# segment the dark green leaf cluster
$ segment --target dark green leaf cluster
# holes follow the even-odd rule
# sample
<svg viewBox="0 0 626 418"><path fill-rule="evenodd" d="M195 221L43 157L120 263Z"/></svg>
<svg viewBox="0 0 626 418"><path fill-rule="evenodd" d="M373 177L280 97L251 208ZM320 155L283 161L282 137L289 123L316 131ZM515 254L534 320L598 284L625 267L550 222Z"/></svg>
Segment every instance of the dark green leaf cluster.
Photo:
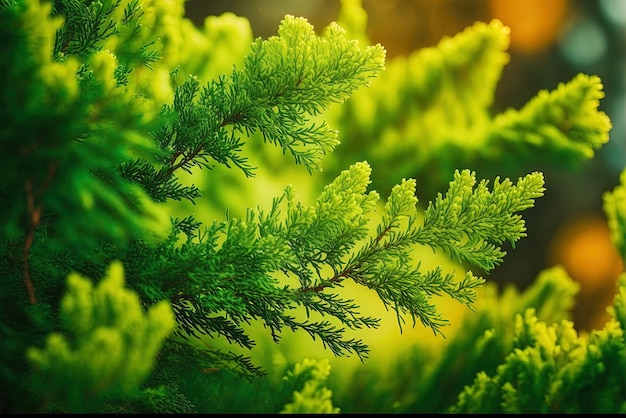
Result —
<svg viewBox="0 0 626 418"><path fill-rule="evenodd" d="M144 191L121 176L117 167L136 155L149 155L158 152L147 134L159 124L151 117L152 111L141 98L116 87L116 71L119 67L114 56L109 52L96 48L100 38L89 38L89 58L65 55L62 60L54 57L55 36L65 27L58 16L51 16L51 3L20 2L15 7L9 8L0 15L4 41L0 53L5 64L0 71L6 85L0 117L3 129L0 135L1 162L4 174L0 194L6 199L16 195L26 196L21 199L12 199L0 215L4 240L19 241L32 236L41 225L46 224L48 245L61 249L71 247L86 250L99 238L120 244L154 233L167 234L168 218L153 205ZM106 19L97 11L98 22ZM85 236L97 238L86 243Z"/></svg>
<svg viewBox="0 0 626 418"><path fill-rule="evenodd" d="M99 49L102 42L116 32L116 22L112 19L112 15L122 0L103 2L98 1L86 3L74 0L59 0L52 3L52 16L63 16L65 24L56 32L54 50L54 56L75 55L86 58Z"/></svg>
<svg viewBox="0 0 626 418"><path fill-rule="evenodd" d="M64 24L56 31L53 52L55 59L62 60L71 55L77 56L86 61L96 52L105 48L105 41L115 36L129 42L134 47L138 47L139 54L127 45L116 50L116 54L120 62L115 75L119 85L127 85L128 81L127 77L137 64L144 65L148 68L161 57L157 48L152 48L158 40L154 39L139 46L136 43L137 39L142 39L144 30L142 22L144 13L143 6L139 0L124 1L120 0L115 0L84 2L73 0L57 0L52 2L51 15L61 17Z"/></svg>

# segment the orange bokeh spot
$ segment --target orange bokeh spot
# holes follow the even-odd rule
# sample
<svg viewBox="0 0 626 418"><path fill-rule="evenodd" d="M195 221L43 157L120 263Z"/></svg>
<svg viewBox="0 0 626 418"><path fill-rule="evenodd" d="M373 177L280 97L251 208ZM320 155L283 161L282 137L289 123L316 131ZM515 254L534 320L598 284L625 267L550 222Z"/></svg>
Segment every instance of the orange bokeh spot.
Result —
<svg viewBox="0 0 626 418"><path fill-rule="evenodd" d="M575 321L579 329L601 329L608 318L606 307L611 305L617 288L617 279L624 268L622 260L617 250L610 239L610 231L604 218L594 216L578 218L564 224L555 235L550 245L548 258L549 264L561 264L572 278L580 284L580 291L574 313Z"/></svg>
<svg viewBox="0 0 626 418"><path fill-rule="evenodd" d="M573 278L581 283L581 293L591 293L595 291L608 281L614 281L623 269L621 258L610 238L610 232L604 219L592 217L578 219L564 225L554 238L550 253L550 262L554 264L562 264Z"/></svg>
<svg viewBox="0 0 626 418"><path fill-rule="evenodd" d="M569 7L569 2L565 0L489 0L492 17L499 19L511 29L511 49L526 53L537 53L545 49L555 42L563 24Z"/></svg>

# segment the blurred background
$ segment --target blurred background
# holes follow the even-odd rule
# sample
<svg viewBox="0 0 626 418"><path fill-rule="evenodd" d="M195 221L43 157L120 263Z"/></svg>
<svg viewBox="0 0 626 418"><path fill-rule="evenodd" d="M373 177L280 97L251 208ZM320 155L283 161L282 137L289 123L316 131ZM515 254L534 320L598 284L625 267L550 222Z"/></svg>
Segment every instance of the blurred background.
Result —
<svg viewBox="0 0 626 418"><path fill-rule="evenodd" d="M511 107L519 109L542 89L554 90L559 83L568 81L580 72L601 77L606 95L599 106L611 119L613 126L608 144L604 145L593 159L586 161L578 170L559 170L543 169L547 189L544 197L537 200L535 208L524 212L528 236L517 243L516 247L487 278L501 284L513 282L520 290L529 285L542 269L557 264L563 264L571 276L581 284L580 298L574 315L577 328L585 330L602 327L607 317L605 308L612 303L617 277L623 269L621 259L610 241L608 228L602 208L602 193L612 190L619 182L619 174L626 164L626 0L363 0L363 6L368 14L368 35L372 44L380 43L387 49L387 58L408 54L420 48L434 46L445 36L453 36L477 21L487 22L496 17L511 29L510 60L497 87L494 112L499 112ZM281 20L288 14L305 17L318 31L338 18L340 0L187 0L186 16L201 28L207 16L231 12L249 19L254 36L265 38L275 35Z"/></svg>

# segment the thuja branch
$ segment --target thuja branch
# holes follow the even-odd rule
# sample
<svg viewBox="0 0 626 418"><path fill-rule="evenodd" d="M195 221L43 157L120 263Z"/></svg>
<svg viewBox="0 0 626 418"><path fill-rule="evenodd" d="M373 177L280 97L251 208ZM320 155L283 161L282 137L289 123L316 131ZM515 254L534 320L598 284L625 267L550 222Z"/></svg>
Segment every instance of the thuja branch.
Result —
<svg viewBox="0 0 626 418"><path fill-rule="evenodd" d="M198 189L181 187L173 176L178 169L190 171L195 167L211 168L213 164L238 167L248 176L252 176L255 169L241 153L246 137L258 132L268 142L275 144L293 156L296 162L304 165L308 171L319 170L322 157L337 145L337 133L324 122L313 122L312 118L328 108L330 104L344 101L358 88L365 85L384 68L385 50L379 45L360 48L357 42L348 40L343 30L335 24L328 27L320 37L316 35L311 25L305 19L288 16L281 23L278 35L265 40L258 39L252 44L241 69L234 68L231 74L207 82L202 88L199 78L192 75L175 88L173 104L163 107L163 119L169 122L155 133L155 138L163 152L160 162L162 168L155 168L143 160L122 166L122 175L141 184L158 201L185 198L192 200L199 195Z"/></svg>
<svg viewBox="0 0 626 418"><path fill-rule="evenodd" d="M233 218L212 227L204 253L215 272L210 274L211 289L229 290L229 300L239 302L229 307L221 306L234 321L229 331L233 336L238 322L260 317L275 336L282 327L294 329L318 330L320 339L330 338L338 350L344 343L338 329L331 332L324 324L298 321L286 314L297 306L338 319L347 327L376 326L378 320L360 315L357 304L336 294L334 288L349 279L376 292L384 304L395 310L401 329L407 317L420 321L436 333L447 323L430 300L435 295L445 295L470 307L475 300L477 290L485 281L468 271L460 280L440 267L429 270L422 270L419 257L426 245L449 252L457 237L467 237L468 243L459 243L452 255L480 266L494 265L505 256L499 245L505 237L515 242L523 236L524 222L516 213L533 205L533 200L543 194L543 177L538 173L529 174L514 186L508 179L502 182L496 179L493 192L487 191L487 181L482 181L476 189L474 175L468 171L456 172L446 196L430 204L424 216L417 210L414 179L404 180L393 188L381 213L376 191L366 191L370 180L370 166L363 162L355 164L326 186L313 205L307 206L297 201L293 188L288 186L283 194L274 200L269 210L249 210L245 219ZM208 311L217 309L213 295L204 294L192 302L196 310L206 302ZM485 215L493 227L487 228L476 220ZM285 275L290 284L296 279L297 285L283 286ZM369 225L372 221L378 223L373 234ZM445 241L441 236L444 232L452 237ZM359 342L353 342L352 350L357 351ZM194 294L180 290L178 294ZM236 284L229 278L237 276Z"/></svg>
<svg viewBox="0 0 626 418"><path fill-rule="evenodd" d="M379 248L378 244L391 229L391 225L388 225L373 239L369 246L367 251L360 252L358 258L353 260L344 270L318 285L311 287L304 287L298 290L301 292L321 292L326 288L338 284L347 279L352 279L359 284L359 277L358 272L362 265L362 261L360 260L366 261L375 255L376 250L384 251L386 248Z"/></svg>

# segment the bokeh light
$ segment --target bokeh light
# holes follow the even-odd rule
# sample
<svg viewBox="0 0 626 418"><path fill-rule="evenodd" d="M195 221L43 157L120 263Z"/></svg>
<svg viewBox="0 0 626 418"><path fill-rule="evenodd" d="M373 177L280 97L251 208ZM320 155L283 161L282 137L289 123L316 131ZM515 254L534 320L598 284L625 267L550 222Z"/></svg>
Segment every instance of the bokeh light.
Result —
<svg viewBox="0 0 626 418"><path fill-rule="evenodd" d="M580 215L563 223L551 240L548 255L548 265L563 265L570 276L580 284L580 292L577 306L574 312L575 321L580 329L601 329L608 318L606 307L612 304L613 298L617 289L616 280L624 268L620 255L610 239L610 232L605 218L594 215Z"/></svg>
<svg viewBox="0 0 626 418"><path fill-rule="evenodd" d="M608 45L607 35L600 25L595 21L588 18L582 17L572 24L570 29L559 39L558 46L567 60L576 66L584 67L596 63L607 53Z"/></svg>
<svg viewBox="0 0 626 418"><path fill-rule="evenodd" d="M509 0L490 0L490 10L492 15L499 18L503 23L511 28L511 49L527 53L536 53L548 49L554 42L567 16L569 4L566 0L553 0L549 1L539 0L513 1Z"/></svg>

